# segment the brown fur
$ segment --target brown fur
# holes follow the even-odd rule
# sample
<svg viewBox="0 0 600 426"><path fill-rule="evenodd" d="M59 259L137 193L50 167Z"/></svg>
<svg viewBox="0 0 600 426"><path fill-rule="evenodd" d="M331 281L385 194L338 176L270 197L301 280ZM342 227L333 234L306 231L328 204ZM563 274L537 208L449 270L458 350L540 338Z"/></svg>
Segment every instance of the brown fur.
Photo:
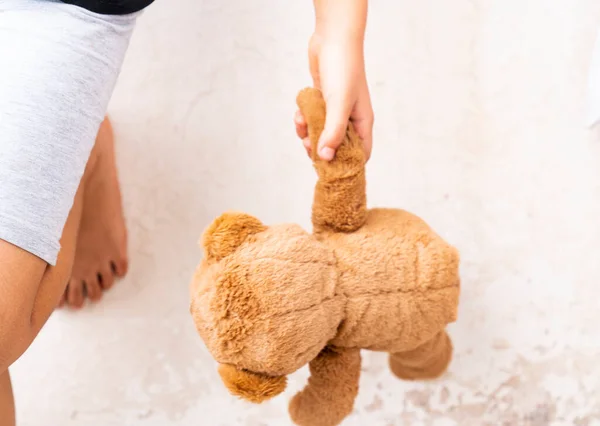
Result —
<svg viewBox="0 0 600 426"><path fill-rule="evenodd" d="M260 403L277 395L284 391L286 386L287 380L286 376L277 376L273 377L262 374L250 372L238 369L234 366L222 364L219 367L219 373L224 383L231 393L238 395L247 400L256 403Z"/></svg>
<svg viewBox="0 0 600 426"><path fill-rule="evenodd" d="M309 364L310 374L307 386L291 400L289 410L292 420L298 425L326 426L340 423L346 416L352 412L355 397L358 393L361 361L359 349L339 349L329 345Z"/></svg>
<svg viewBox="0 0 600 426"><path fill-rule="evenodd" d="M406 380L431 379L442 375L451 360L452 344L445 330L446 325L456 320L460 288L458 252L431 229L423 220L401 209L366 209L365 158L360 140L350 125L345 139L331 163L312 158L318 177L313 205L314 235L309 234L296 225L265 226L257 219L245 214L225 214L206 229L202 239L205 255L191 284L191 312L198 331L211 353L224 366L220 369L223 380L232 393L257 403L284 391L284 377L309 363L311 376L305 389L294 397L290 405L290 415L297 424L304 426L336 426L352 411L360 374L360 349L390 352L390 368L395 375ZM296 100L307 121L314 152L325 120L325 104L318 90L304 89Z"/></svg>
<svg viewBox="0 0 600 426"><path fill-rule="evenodd" d="M325 105L320 92L312 89L305 89L297 96L297 104L305 116L312 148L313 163L319 178L315 189L312 218L316 233L329 229L333 231L350 232L359 229L364 223L367 214L366 201L365 156L360 139L350 124L344 140L336 153L335 158L330 162L323 161L317 155L317 144L325 122Z"/></svg>
<svg viewBox="0 0 600 426"><path fill-rule="evenodd" d="M265 226L257 219L244 213L232 213L224 213L216 220L211 225L203 237L202 245L204 246L207 258L219 261L235 251L249 236L265 230Z"/></svg>

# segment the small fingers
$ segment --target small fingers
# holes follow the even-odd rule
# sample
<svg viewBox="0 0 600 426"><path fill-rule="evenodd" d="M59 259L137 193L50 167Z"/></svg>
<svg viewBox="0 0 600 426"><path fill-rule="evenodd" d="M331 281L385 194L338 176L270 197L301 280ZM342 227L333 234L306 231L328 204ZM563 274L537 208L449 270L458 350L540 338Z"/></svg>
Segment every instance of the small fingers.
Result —
<svg viewBox="0 0 600 426"><path fill-rule="evenodd" d="M311 142L310 138L306 137L307 138L302 139L303 145L309 157L312 158L312 149Z"/></svg>
<svg viewBox="0 0 600 426"><path fill-rule="evenodd" d="M357 113L352 112L352 107L350 103L346 102L342 99L333 99L327 102L327 113L325 125L319 141L318 150L318 154L321 159L325 161L331 161L334 157L337 150L343 141L347 130L349 121L353 122L356 131L363 142L363 147L367 162L371 155L372 146L373 112L367 95L367 102L358 102L355 108ZM308 136L308 126L303 116L300 111L296 111L294 118L297 136L302 139L303 144L308 155L312 158L312 151L311 142Z"/></svg>
<svg viewBox="0 0 600 426"><path fill-rule="evenodd" d="M306 122L303 116L300 111L297 111L294 116L294 122L296 130L297 136L302 139L308 137L308 127Z"/></svg>
<svg viewBox="0 0 600 426"><path fill-rule="evenodd" d="M301 139L305 149L310 158L312 155L311 142L308 136L308 127L303 115L298 109L294 115L294 122L296 129L297 136Z"/></svg>
<svg viewBox="0 0 600 426"><path fill-rule="evenodd" d="M365 160L368 161L371 155L373 140L374 113L368 89L369 88L365 85L357 103L355 110L356 110L356 117L353 119L354 127L359 136L363 142L363 148L365 152Z"/></svg>
<svg viewBox="0 0 600 426"><path fill-rule="evenodd" d="M370 158L372 150L373 138L373 118L358 120L353 122L354 128L363 143L363 149L365 153L365 159L367 162Z"/></svg>
<svg viewBox="0 0 600 426"><path fill-rule="evenodd" d="M325 161L331 161L334 157L337 149L343 141L347 129L352 106L350 103L340 98L333 98L328 101L326 99L327 109L327 114L325 120L325 125L318 144L318 154L321 159Z"/></svg>

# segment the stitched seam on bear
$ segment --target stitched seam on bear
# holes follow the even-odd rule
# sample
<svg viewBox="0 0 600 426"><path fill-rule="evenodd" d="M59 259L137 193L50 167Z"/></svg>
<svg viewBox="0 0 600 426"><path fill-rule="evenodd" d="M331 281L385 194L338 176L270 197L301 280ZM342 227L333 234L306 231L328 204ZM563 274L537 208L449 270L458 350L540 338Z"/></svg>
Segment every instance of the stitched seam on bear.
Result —
<svg viewBox="0 0 600 426"><path fill-rule="evenodd" d="M293 313L308 311L309 310L319 306L326 302L333 300L336 296L332 297L331 297L323 299L319 302L303 308L290 310L274 314L258 315L259 320L260 319L265 319L276 318Z"/></svg>
<svg viewBox="0 0 600 426"><path fill-rule="evenodd" d="M426 293L434 291L441 291L460 287L454 284L449 286L437 287L433 288L429 287L422 289L416 289L404 290L402 289L386 290L374 292L368 292L359 293L354 295L346 296L350 299L357 298L357 297L376 296L400 294L411 294Z"/></svg>
<svg viewBox="0 0 600 426"><path fill-rule="evenodd" d="M260 257L254 260L256 261L267 260L272 260L282 262L288 262L298 264L324 264L328 266L335 266L336 263L334 259L334 261L321 260L322 259L316 260L311 260L303 261L291 259L283 259L283 258L264 256L266 257Z"/></svg>
<svg viewBox="0 0 600 426"><path fill-rule="evenodd" d="M455 285L432 289L418 290L396 291L383 292L377 293L362 293L357 295L351 296L347 296L348 299L351 299L363 297L370 297L387 296L395 294L412 294L436 291L442 291L454 288L459 288ZM325 302L333 300L335 296L328 298L322 299L320 303L313 304L307 307L298 309L290 310L275 314L262 315L258 315L258 319L264 319L275 318L283 316L292 313L299 312L303 312L319 306ZM421 311L422 315L424 313Z"/></svg>
<svg viewBox="0 0 600 426"><path fill-rule="evenodd" d="M371 301L369 301L366 307L361 314L359 318L353 325L350 329L345 331L343 335L352 335L358 326L360 324L361 324L367 312L371 305ZM339 329L338 332L335 337L338 337L340 333L339 334Z"/></svg>

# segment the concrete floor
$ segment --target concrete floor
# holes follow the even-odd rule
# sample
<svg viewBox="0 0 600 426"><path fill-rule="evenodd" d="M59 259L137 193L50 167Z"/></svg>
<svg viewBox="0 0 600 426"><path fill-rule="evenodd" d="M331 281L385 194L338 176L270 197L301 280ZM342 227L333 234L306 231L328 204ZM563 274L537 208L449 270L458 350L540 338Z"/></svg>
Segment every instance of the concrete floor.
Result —
<svg viewBox="0 0 600 426"><path fill-rule="evenodd" d="M361 388L354 413L344 425L600 425L600 301L600 133L585 129L585 91L594 38L600 23L600 3L596 0L520 0L372 1L367 44L368 71L376 115L375 148L368 172L370 205L403 207L422 216L462 251L463 290L459 321L450 328L457 352L447 377L430 384L403 383L390 376L384 355L365 353ZM312 26L311 1L241 0L158 0L141 19L110 108L118 139L118 151L130 237L131 274L98 305L78 313L57 312L31 348L12 369L21 426L106 426L289 425L286 409L288 398L305 383L305 369L292 376L287 393L259 407L232 399L221 385L214 363L197 336L188 313L188 282L201 254L196 243L203 228L224 209L243 209L269 222L295 221L308 228L314 173L293 130L292 120L296 91L309 83L305 49Z"/></svg>

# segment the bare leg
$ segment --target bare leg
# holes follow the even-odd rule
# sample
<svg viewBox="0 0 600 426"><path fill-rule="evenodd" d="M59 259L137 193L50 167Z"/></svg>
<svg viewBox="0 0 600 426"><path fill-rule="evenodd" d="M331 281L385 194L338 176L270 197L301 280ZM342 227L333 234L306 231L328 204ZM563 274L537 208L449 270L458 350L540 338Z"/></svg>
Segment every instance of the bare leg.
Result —
<svg viewBox="0 0 600 426"><path fill-rule="evenodd" d="M94 148L97 152L97 160L90 173L83 198L83 211L77 240L75 257L71 277L60 304L66 303L73 308L80 308L83 304L86 296L92 301L97 301L102 297L102 293L112 287L116 278L122 277L126 274L128 266L127 253L127 236L122 206L114 152L114 137L110 122L106 119L101 125Z"/></svg>
<svg viewBox="0 0 600 426"><path fill-rule="evenodd" d="M3 308L0 312L0 384L0 426L11 426L15 422L11 420L14 416L13 396L7 369L29 346L56 307L67 285L75 256L79 225L82 216L84 195L88 183L99 168L95 167L101 159L103 151L97 148L99 139L97 139L75 197L73 206L66 221L61 240L61 249L55 267L50 266L39 258L7 242L0 239L0 304Z"/></svg>
<svg viewBox="0 0 600 426"><path fill-rule="evenodd" d="M8 371L7 371L0 375L0 426L15 426L15 415L14 402L11 383L10 378Z"/></svg>
<svg viewBox="0 0 600 426"><path fill-rule="evenodd" d="M29 300L33 301L32 305L27 309L30 313L22 316L16 324L8 324L5 328L0 325L0 340L9 350L0 354L0 426L14 426L14 401L7 368L11 364L26 350L49 317L64 291L70 272L75 252L75 244L81 211L83 190L81 183L76 198L65 227L61 241L62 248L55 267L50 267L40 259L0 239L0 264L11 270L10 275L18 279L11 282L3 282L0 275L0 288L5 288L9 293L5 294L8 301L12 297L17 306L29 306ZM11 272L21 271L17 276Z"/></svg>
<svg viewBox="0 0 600 426"><path fill-rule="evenodd" d="M332 426L337 425L348 415L352 412L355 398L358 392L358 384L360 376L360 367L361 361L359 349L341 350L326 348L309 365L311 375L307 386L291 400L289 408L291 417L295 424L303 426Z"/></svg>
<svg viewBox="0 0 600 426"><path fill-rule="evenodd" d="M439 377L446 371L451 359L453 347L450 339L446 332L442 331L433 338L415 349L407 352L390 354L390 367L392 371L397 377L407 380L418 380L433 379Z"/></svg>

